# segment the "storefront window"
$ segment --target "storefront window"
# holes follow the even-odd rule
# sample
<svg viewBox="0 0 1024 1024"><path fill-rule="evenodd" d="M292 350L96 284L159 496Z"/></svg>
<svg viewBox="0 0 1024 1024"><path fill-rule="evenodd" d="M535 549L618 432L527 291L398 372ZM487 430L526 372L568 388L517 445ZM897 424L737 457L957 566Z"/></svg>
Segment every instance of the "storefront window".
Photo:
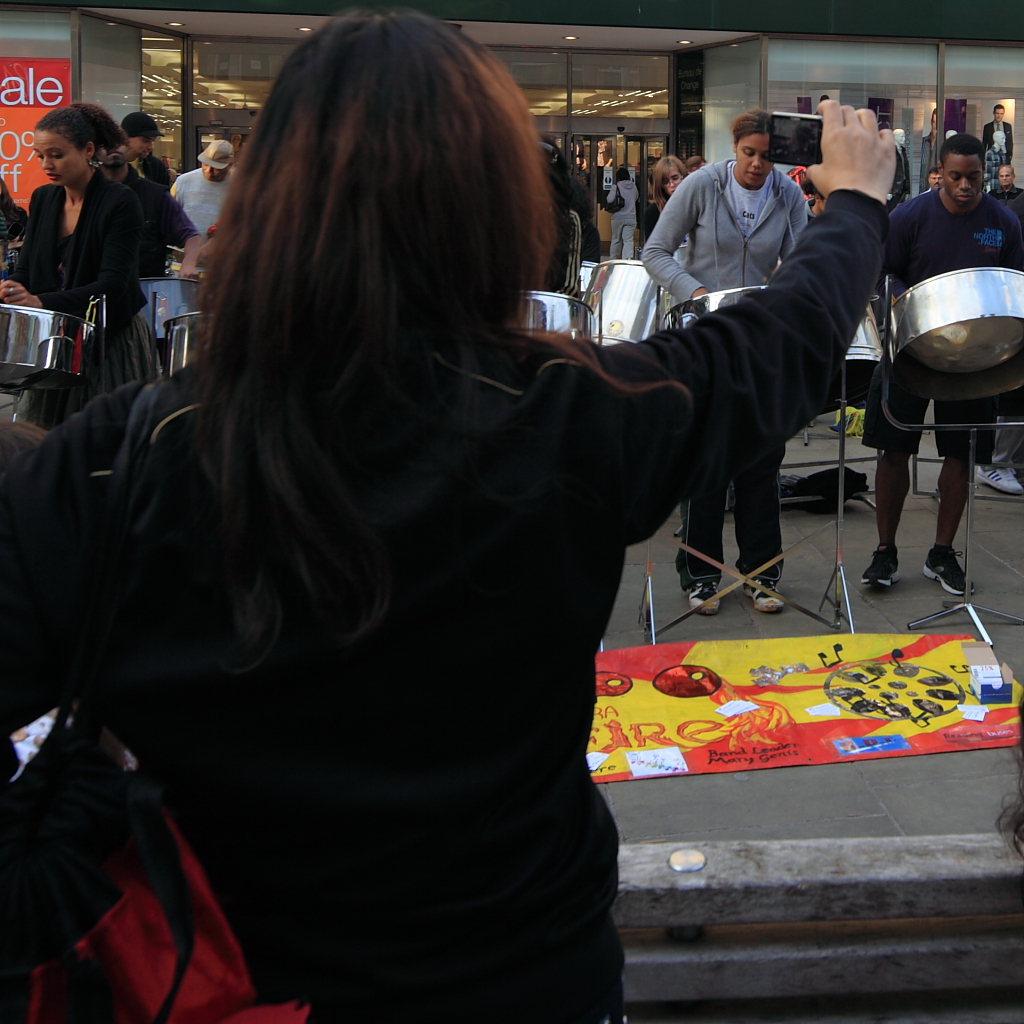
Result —
<svg viewBox="0 0 1024 1024"><path fill-rule="evenodd" d="M121 24L107 22L84 15L81 19L81 94L84 101L97 103L107 109L114 119L120 122L126 114L141 109L141 87L142 79L140 29Z"/></svg>
<svg viewBox="0 0 1024 1024"><path fill-rule="evenodd" d="M572 53L572 117L577 118L596 117L605 118L668 119L668 81L669 61L663 57L606 54Z"/></svg>
<svg viewBox="0 0 1024 1024"><path fill-rule="evenodd" d="M760 43L756 39L743 43L711 48L704 52L705 157L710 163L731 158L733 144L730 125L735 116L759 105L760 57Z"/></svg>
<svg viewBox="0 0 1024 1024"><path fill-rule="evenodd" d="M881 126L903 131L915 192L927 187L927 169L937 154L928 140L931 118L936 102L937 49L934 45L787 40L772 39L769 43L768 74L768 109L812 113L823 96L856 107L867 107L875 110Z"/></svg>
<svg viewBox="0 0 1024 1024"><path fill-rule="evenodd" d="M71 55L70 32L70 16L64 13L0 10L0 58L49 58L69 60Z"/></svg>
<svg viewBox="0 0 1024 1024"><path fill-rule="evenodd" d="M1001 162L1015 164L1020 162L1022 154L1015 149L1019 142L1013 135L1016 101L1024 98L1024 50L1010 47L946 46L946 65L944 117L944 132L952 129L971 133L986 142L987 185L995 184L991 171ZM1001 128L1003 132L1002 147L994 133ZM994 110L1001 105L1002 111Z"/></svg>
<svg viewBox="0 0 1024 1024"><path fill-rule="evenodd" d="M248 109L259 109L265 103L273 83L288 56L297 44L255 43L226 42L218 41L197 41L194 46L193 104L197 107Z"/></svg>
<svg viewBox="0 0 1024 1024"><path fill-rule="evenodd" d="M154 154L168 163L172 169L181 172L183 153L182 39L145 33L141 38L142 46L142 109L153 117L163 134L155 143Z"/></svg>
<svg viewBox="0 0 1024 1024"><path fill-rule="evenodd" d="M526 98L531 113L536 116L565 116L567 111L567 54L512 50L493 50L494 56L505 64Z"/></svg>

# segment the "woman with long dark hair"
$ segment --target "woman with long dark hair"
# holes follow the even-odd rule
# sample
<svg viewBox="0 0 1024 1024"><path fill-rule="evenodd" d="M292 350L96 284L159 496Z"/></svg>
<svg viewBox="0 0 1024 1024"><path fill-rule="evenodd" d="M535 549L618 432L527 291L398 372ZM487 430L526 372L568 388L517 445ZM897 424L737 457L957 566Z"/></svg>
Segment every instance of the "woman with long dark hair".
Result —
<svg viewBox="0 0 1024 1024"><path fill-rule="evenodd" d="M19 416L49 428L81 408L92 396L131 381L152 379L155 374L155 347L151 329L140 311L146 302L138 282L138 249L144 223L140 203L131 190L107 178L100 169L99 152L113 150L124 142L124 134L107 112L96 104L76 103L47 113L35 126L34 152L51 183L33 191L28 226L18 265L10 280L0 283L0 300L10 305L50 309L85 318L91 299L100 294L106 295L105 357L102 371L97 361L85 368L89 383L78 388L27 392L19 407Z"/></svg>
<svg viewBox="0 0 1024 1024"><path fill-rule="evenodd" d="M621 949L608 912L616 891L616 828L584 762L594 704L593 659L617 594L625 546L651 534L683 493L724 485L738 465L793 433L821 403L878 273L890 160L867 112L827 110L820 183L831 204L765 295L686 331L609 349L519 330L522 291L542 285L555 243L544 155L522 95L500 62L457 30L418 14L356 14L332 22L290 55L262 111L227 200L209 275L199 361L159 388L150 420L118 618L98 670L95 712L163 785L181 830L203 861L265 1001L310 1000L316 1024L361 1020L431 1024L593 1024L621 1020ZM113 459L138 385L99 399L9 468L0 489L0 728L15 728L52 709Z"/></svg>

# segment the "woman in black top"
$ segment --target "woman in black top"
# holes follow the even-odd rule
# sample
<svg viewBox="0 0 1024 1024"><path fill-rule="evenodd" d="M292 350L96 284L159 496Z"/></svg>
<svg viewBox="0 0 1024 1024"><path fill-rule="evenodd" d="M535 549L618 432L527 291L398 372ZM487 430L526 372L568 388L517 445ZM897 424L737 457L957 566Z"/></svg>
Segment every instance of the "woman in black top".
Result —
<svg viewBox="0 0 1024 1024"><path fill-rule="evenodd" d="M844 128L837 103L824 119L822 189L835 193L763 294L639 345L595 346L517 328L522 292L542 283L556 239L545 161L527 106L503 64L457 29L415 13L337 19L292 52L275 82L231 186L207 280L209 320L196 362L159 389L151 416L120 610L96 676L97 714L155 776L223 902L263 1001L309 1000L316 1023L591 1024L621 1020L621 949L608 912L616 891L616 828L584 762L595 700L594 657L617 595L625 547L653 533L684 493L712 493L744 464L787 439L820 407L878 275L894 149L862 128ZM112 463L137 385L100 398L11 465L0 482L0 736L51 709L69 652ZM394 203L413 186L416 202Z"/></svg>
<svg viewBox="0 0 1024 1024"><path fill-rule="evenodd" d="M99 168L98 151L116 148L123 142L123 132L104 109L94 104L76 103L49 113L36 125L34 150L52 184L38 187L32 195L29 224L16 273L0 285L0 299L11 305L50 309L85 318L91 298L106 295L106 333L103 378L106 391L133 380L149 380L155 376L155 343L146 318L139 312L146 302L138 282L137 257L143 222L141 207L132 190L108 179ZM101 375L98 360L85 369L90 383L80 388L28 392L19 409L20 415L47 428L60 422L101 391Z"/></svg>

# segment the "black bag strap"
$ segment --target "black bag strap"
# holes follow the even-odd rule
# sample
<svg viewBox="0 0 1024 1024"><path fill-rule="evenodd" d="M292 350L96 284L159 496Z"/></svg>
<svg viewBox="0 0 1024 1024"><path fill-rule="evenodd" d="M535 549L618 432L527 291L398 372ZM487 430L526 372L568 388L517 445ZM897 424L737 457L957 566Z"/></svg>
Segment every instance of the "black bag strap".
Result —
<svg viewBox="0 0 1024 1024"><path fill-rule="evenodd" d="M89 699L119 606L125 574L125 551L132 524L137 485L148 452L152 430L152 413L160 386L144 385L131 406L122 442L113 463L102 533L99 539L93 584L87 591L80 637L65 684L55 729L63 726L76 698L79 702L75 716L88 717L91 711ZM166 1024L194 950L194 926L190 889L181 862L177 844L163 816L162 787L141 772L135 772L128 789L127 814L138 855L166 919L177 953L172 985L152 1024Z"/></svg>
<svg viewBox="0 0 1024 1024"><path fill-rule="evenodd" d="M113 462L104 518L95 551L91 581L84 589L80 632L61 694L54 730L64 727L74 701L82 698L93 683L100 658L106 646L117 610L117 596L123 572L122 558L130 526L133 486L148 447L152 409L159 389L150 383L142 388L132 403L123 438Z"/></svg>

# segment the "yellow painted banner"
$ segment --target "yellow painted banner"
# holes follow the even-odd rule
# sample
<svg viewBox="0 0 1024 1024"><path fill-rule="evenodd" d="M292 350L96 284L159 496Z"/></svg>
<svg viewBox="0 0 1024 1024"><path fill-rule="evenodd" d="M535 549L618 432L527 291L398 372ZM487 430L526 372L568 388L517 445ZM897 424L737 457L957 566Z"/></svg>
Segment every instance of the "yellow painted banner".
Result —
<svg viewBox="0 0 1024 1024"><path fill-rule="evenodd" d="M838 638L834 636L665 644L601 652L596 659L597 701L587 756L594 781L609 782L666 775L692 774L922 754L1013 745L1019 738L1021 686L1010 679L996 694L1003 702L981 704L971 691L971 670L961 646L970 636L857 634Z"/></svg>

